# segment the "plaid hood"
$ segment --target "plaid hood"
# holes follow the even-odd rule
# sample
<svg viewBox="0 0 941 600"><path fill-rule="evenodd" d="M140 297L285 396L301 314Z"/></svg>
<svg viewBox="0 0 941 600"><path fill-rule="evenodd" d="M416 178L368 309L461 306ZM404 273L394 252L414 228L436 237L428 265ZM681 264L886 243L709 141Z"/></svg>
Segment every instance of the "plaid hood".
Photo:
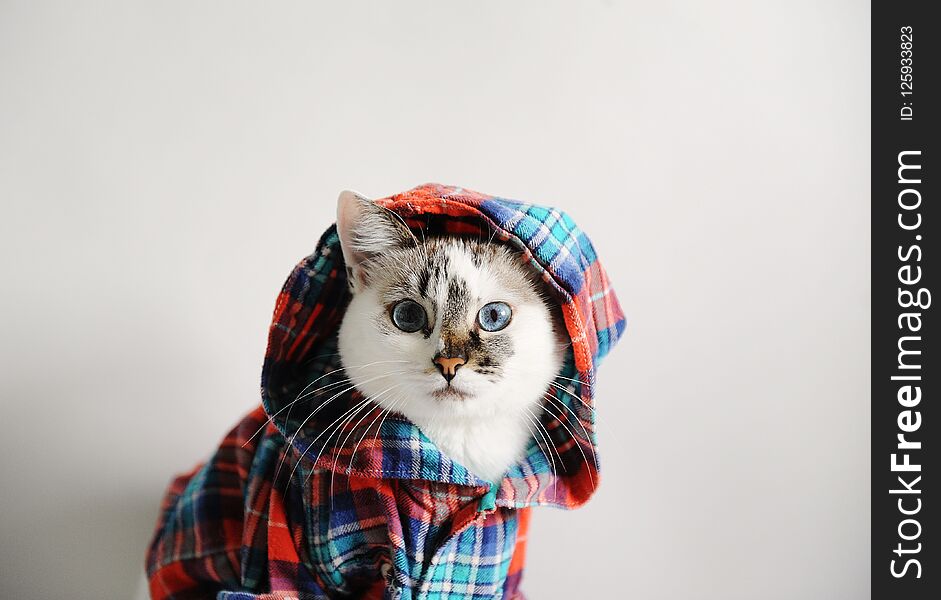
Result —
<svg viewBox="0 0 941 600"><path fill-rule="evenodd" d="M428 184L376 202L398 213L410 227L427 235L444 234L492 237L521 251L522 258L541 274L551 296L558 301L571 342L562 371L550 389L552 399L544 403L542 422L546 432L533 438L524 458L498 482L484 481L441 452L415 425L397 414L385 414L348 386L337 351L337 331L349 299L346 271L335 225L324 233L315 251L294 268L277 299L262 375L262 405L231 432L211 461L171 484L147 562L154 598L276 598L299 597L477 598L518 597L529 506L546 505L572 509L586 502L599 484L593 388L596 367L624 331L624 317L590 241L565 212L437 184Z"/></svg>

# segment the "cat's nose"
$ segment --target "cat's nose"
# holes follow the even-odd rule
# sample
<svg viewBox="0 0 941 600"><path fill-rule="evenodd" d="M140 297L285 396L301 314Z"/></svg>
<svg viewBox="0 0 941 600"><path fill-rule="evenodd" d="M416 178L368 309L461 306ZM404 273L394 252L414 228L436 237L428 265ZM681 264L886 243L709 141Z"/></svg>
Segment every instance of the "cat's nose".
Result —
<svg viewBox="0 0 941 600"><path fill-rule="evenodd" d="M432 360L448 383L454 378L459 367L466 363L465 357L450 357L439 355Z"/></svg>

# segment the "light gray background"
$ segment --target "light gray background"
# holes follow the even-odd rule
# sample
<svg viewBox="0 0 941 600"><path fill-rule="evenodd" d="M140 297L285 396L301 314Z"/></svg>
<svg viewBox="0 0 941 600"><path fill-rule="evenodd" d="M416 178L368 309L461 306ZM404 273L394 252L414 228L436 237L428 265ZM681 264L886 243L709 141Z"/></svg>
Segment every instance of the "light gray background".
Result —
<svg viewBox="0 0 941 600"><path fill-rule="evenodd" d="M161 494L171 475L205 458L226 430L258 400L258 379L274 297L287 274L333 220L335 196L346 187L381 196L432 180L564 207L592 236L629 316L629 332L603 366L598 389L604 483L593 502L575 513L541 509L535 514L524 588L532 598L616 597L654 599L857 599L869 596L870 122L869 5L864 2L397 2L393 3L49 2L0 0L0 369L0 489L0 598L124 598L134 595Z"/></svg>

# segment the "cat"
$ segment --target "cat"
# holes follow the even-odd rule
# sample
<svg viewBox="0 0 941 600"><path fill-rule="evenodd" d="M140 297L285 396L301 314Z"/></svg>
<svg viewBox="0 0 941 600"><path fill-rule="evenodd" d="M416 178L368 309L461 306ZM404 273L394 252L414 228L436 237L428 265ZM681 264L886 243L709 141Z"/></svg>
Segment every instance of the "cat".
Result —
<svg viewBox="0 0 941 600"><path fill-rule="evenodd" d="M338 341L341 360L355 388L381 407L407 416L444 453L487 481L499 481L508 468L520 459L537 423L543 395L562 367L565 344L557 304L544 296L544 287L535 270L505 245L482 239L445 236L418 239L397 214L354 192L343 192L338 200L337 227L352 297L340 327Z"/></svg>
<svg viewBox="0 0 941 600"><path fill-rule="evenodd" d="M496 598L519 599L531 509L539 505L570 509L583 505L597 489L594 370L623 332L626 323L613 289L590 240L565 211L439 184L428 184L373 202L351 192L340 195L337 222L325 230L314 250L292 269L276 299L261 376L261 403L234 426L207 462L170 482L147 558L150 591L155 599L194 598Z"/></svg>

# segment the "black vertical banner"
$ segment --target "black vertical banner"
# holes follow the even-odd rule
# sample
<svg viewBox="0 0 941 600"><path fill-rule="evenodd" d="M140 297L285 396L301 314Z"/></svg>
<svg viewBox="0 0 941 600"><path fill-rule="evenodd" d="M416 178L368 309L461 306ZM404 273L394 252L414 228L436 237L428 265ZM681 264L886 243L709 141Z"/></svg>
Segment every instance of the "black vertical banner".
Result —
<svg viewBox="0 0 941 600"><path fill-rule="evenodd" d="M933 297L941 263L937 258L940 212L933 206L940 201L937 180L941 167L937 119L941 104L933 79L941 75L940 22L929 17L930 3L876 1L872 14L872 378L872 598L896 600L937 598L941 576L935 544L941 544L941 535L936 529L941 501L933 492L940 473L934 456L941 441L941 410L933 408L941 393L941 370L936 369L939 328L935 324L937 310L933 305L941 296Z"/></svg>

